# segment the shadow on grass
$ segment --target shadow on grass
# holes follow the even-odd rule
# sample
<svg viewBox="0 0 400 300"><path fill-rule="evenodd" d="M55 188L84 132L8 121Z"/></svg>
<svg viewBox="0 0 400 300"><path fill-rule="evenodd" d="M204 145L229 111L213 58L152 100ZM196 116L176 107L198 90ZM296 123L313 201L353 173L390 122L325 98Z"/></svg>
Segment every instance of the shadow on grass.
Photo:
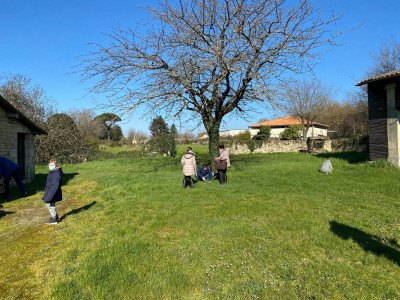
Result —
<svg viewBox="0 0 400 300"><path fill-rule="evenodd" d="M47 174L36 174L35 179L31 182L25 185L28 195L32 195L37 193L39 191L44 191L46 183L47 178ZM11 184L10 189L10 197L7 199L0 198L0 204L12 201L21 198L20 194L21 194L17 186ZM62 185L65 185L77 175L80 173L65 173L62 180ZM14 179L12 179L12 182L14 182Z"/></svg>
<svg viewBox="0 0 400 300"><path fill-rule="evenodd" d="M69 216L77 214L83 211L87 210L93 206L98 202L94 201L93 202L84 206L73 210L63 215L60 219L60 221L64 220L65 219Z"/></svg>
<svg viewBox="0 0 400 300"><path fill-rule="evenodd" d="M34 188L36 188L36 190L44 190L47 178L47 174L36 174L35 176L35 180L28 184L27 185L27 189ZM65 185L77 175L79 175L79 173L64 173L64 175L62 178L62 185Z"/></svg>
<svg viewBox="0 0 400 300"><path fill-rule="evenodd" d="M355 164L365 162L369 160L369 153L367 152L336 152L334 153L320 153L315 155L316 157L327 158L325 159L333 158L345 160L349 162L351 164Z"/></svg>
<svg viewBox="0 0 400 300"><path fill-rule="evenodd" d="M8 214L11 214L16 213L11 211L6 211L0 210L0 219Z"/></svg>
<svg viewBox="0 0 400 300"><path fill-rule="evenodd" d="M367 233L363 231L353 227L333 221L330 221L330 230L336 235L345 240L350 239L350 238L360 246L364 251L369 252L377 256L383 256L400 266L400 252L392 247L389 246L383 243L381 238ZM389 241L394 245L398 247L397 241L395 240Z"/></svg>

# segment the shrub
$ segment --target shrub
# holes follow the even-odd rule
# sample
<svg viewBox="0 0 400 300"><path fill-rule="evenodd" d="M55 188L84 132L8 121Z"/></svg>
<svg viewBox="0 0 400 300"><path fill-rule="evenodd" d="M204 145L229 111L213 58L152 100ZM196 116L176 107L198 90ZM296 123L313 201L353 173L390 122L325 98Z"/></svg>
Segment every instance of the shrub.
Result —
<svg viewBox="0 0 400 300"><path fill-rule="evenodd" d="M160 117L155 118L150 125L149 129L152 134L152 138L144 145L143 150L143 155L153 155L151 154L159 155L176 156L176 150L175 137L177 133L174 125L171 125L172 133L165 122L161 116Z"/></svg>
<svg viewBox="0 0 400 300"><path fill-rule="evenodd" d="M262 147L264 141L262 140L257 140L251 139L246 143L248 148L251 151L249 152L254 152L255 149L261 148L261 145Z"/></svg>
<svg viewBox="0 0 400 300"><path fill-rule="evenodd" d="M95 151L99 149L99 143L98 139L90 137L87 137L86 139L88 144L92 149L93 150Z"/></svg>
<svg viewBox="0 0 400 300"><path fill-rule="evenodd" d="M367 135L363 136L356 136L344 138L334 139L331 144L333 149L337 151L367 151L368 149L369 141L369 137L370 136Z"/></svg>
<svg viewBox="0 0 400 300"><path fill-rule="evenodd" d="M234 139L232 138L226 137L225 136L223 140L220 139L219 144L223 144L226 148L228 148L232 147L234 143L233 142Z"/></svg>
<svg viewBox="0 0 400 300"><path fill-rule="evenodd" d="M256 142L252 139L251 139L247 141L247 146L250 151L250 152L254 152L255 148L256 148L255 143Z"/></svg>
<svg viewBox="0 0 400 300"><path fill-rule="evenodd" d="M117 148L122 146L122 144L116 141L110 140L103 140L102 142L101 140L101 145L105 145L106 147Z"/></svg>
<svg viewBox="0 0 400 300"><path fill-rule="evenodd" d="M160 155L164 155L171 156L176 155L176 148L172 149L173 147L172 142L174 142L170 135L168 134L160 134L156 137L151 138L148 142L146 142L143 148L143 155L153 155L151 154Z"/></svg>
<svg viewBox="0 0 400 300"><path fill-rule="evenodd" d="M260 126L259 132L251 139L255 140L259 140L264 141L269 139L271 135L271 127L269 126Z"/></svg>
<svg viewBox="0 0 400 300"><path fill-rule="evenodd" d="M304 126L300 125L291 125L283 131L280 135L281 139L284 140L296 140L300 139L301 135L301 132L304 128Z"/></svg>
<svg viewBox="0 0 400 300"><path fill-rule="evenodd" d="M249 130L244 131L246 132L239 133L239 134L235 136L235 139L236 143L241 144L246 144L251 138L251 134Z"/></svg>
<svg viewBox="0 0 400 300"><path fill-rule="evenodd" d="M35 160L37 164L47 164L49 160L54 158L63 163L77 163L86 161L93 152L93 147L96 147L95 143L86 139L78 129L73 119L69 116L65 114L55 114L48 118L46 125L46 130L49 135L40 135L35 138L36 156Z"/></svg>

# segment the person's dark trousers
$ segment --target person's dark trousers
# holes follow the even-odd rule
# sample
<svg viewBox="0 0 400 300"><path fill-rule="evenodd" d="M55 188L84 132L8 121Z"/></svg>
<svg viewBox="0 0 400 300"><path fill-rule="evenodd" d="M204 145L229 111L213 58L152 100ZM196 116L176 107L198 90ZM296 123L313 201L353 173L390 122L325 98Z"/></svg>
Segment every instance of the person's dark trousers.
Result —
<svg viewBox="0 0 400 300"><path fill-rule="evenodd" d="M194 186L193 180L191 176L186 176L186 178L189 183L190 188L193 188Z"/></svg>
<svg viewBox="0 0 400 300"><path fill-rule="evenodd" d="M22 183L22 179L19 171L18 169L12 173L10 178L6 179L4 179L4 184L5 188L4 197L5 199L9 197L9 185L11 178L12 177L13 177L23 196L24 194L24 197L27 193L24 184Z"/></svg>
<svg viewBox="0 0 400 300"><path fill-rule="evenodd" d="M193 188L194 186L193 180L191 176L185 176L183 180L183 184L182 189L185 189L187 187L187 183L189 183L190 188Z"/></svg>
<svg viewBox="0 0 400 300"><path fill-rule="evenodd" d="M224 170L218 170L218 175L220 184L225 184L227 182L226 169Z"/></svg>
<svg viewBox="0 0 400 300"><path fill-rule="evenodd" d="M185 189L187 186L186 176L184 176L183 180L182 189Z"/></svg>
<svg viewBox="0 0 400 300"><path fill-rule="evenodd" d="M205 176L206 180L211 181L213 179L214 175L214 173L210 173L212 174L208 174Z"/></svg>

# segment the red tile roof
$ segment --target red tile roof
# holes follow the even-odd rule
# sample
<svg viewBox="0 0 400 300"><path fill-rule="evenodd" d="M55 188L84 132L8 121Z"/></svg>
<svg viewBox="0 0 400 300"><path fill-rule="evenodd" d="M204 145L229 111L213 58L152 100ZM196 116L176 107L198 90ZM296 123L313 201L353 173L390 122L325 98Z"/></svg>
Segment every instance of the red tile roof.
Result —
<svg viewBox="0 0 400 300"><path fill-rule="evenodd" d="M360 86L372 82L387 79L398 76L400 76L400 69L399 69L383 74L358 82L356 86Z"/></svg>
<svg viewBox="0 0 400 300"><path fill-rule="evenodd" d="M272 126L270 127L279 126L285 126L302 124L300 118L296 118L289 116L285 116L287 117L284 117L272 120L259 123L248 126L249 127L251 128L263 126ZM329 126L327 125L315 122L313 122L310 124L317 125L328 128Z"/></svg>

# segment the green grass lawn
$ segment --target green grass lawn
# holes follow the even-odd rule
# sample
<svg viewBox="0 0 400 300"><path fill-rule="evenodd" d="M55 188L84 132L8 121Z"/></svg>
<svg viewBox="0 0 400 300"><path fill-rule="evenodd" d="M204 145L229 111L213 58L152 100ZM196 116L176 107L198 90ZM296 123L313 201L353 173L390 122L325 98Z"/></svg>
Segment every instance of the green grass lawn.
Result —
<svg viewBox="0 0 400 300"><path fill-rule="evenodd" d="M56 206L62 221L55 226L43 225L50 215L41 200L47 172L46 167L38 167L35 181L28 186L31 197L0 202L0 298L13 299L257 299L400 299L400 172L382 163L372 164L365 162L365 154L336 154L312 155L288 153L231 156L232 167L228 171L228 184L220 186L218 181L196 183L193 189L181 190L182 179L180 157L147 157L114 159L64 166L64 200ZM329 176L318 173L321 163L329 157L335 170ZM208 146L194 147L198 164L206 160ZM178 153L184 152L185 146L180 146Z"/></svg>

